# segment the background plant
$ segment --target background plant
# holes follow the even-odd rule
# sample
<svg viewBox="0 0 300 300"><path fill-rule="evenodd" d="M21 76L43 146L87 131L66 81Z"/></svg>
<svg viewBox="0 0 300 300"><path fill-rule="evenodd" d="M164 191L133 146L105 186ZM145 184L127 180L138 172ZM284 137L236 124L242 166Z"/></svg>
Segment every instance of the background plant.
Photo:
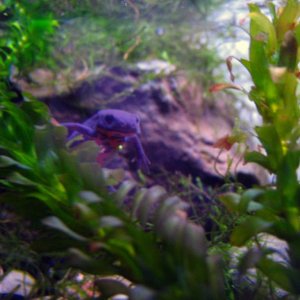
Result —
<svg viewBox="0 0 300 300"><path fill-rule="evenodd" d="M2 63L2 72L7 71L7 66L13 65L18 68L22 72L26 72L30 68L40 63L48 57L51 49L49 41L53 35L58 24L57 20L49 13L45 11L41 13L37 4L31 3L27 3L27 1L4 1L0 6L1 17L0 24L1 24L0 31L1 35L0 46L2 59L6 67L6 69Z"/></svg>
<svg viewBox="0 0 300 300"><path fill-rule="evenodd" d="M22 48L15 44L13 48L24 49L29 53L19 56L28 58L23 61L23 67L17 66L24 74L29 73L24 64L48 68L56 72L61 72L61 69L77 69L87 65L91 72L100 64L109 66L122 65L131 65L140 61L160 59L176 66L178 70L184 70L194 78L200 78L205 85L212 79L208 76L220 62L216 54L206 41L209 36L209 28L205 23L205 19L208 13L221 2L220 0L210 1L156 1L111 1L39 1L35 2L19 1L15 4L9 1L5 1L10 17L8 24L15 26L14 36L22 35L18 42L22 44ZM61 26L51 37L53 43L48 43L46 48L42 44L57 25ZM36 47L37 57L32 61L33 57L29 52ZM27 23L26 32L22 28L17 29L22 22ZM51 56L43 55L51 51ZM199 27L199 23L204 25ZM12 10L9 6L13 6ZM28 47L31 43L32 47Z"/></svg>

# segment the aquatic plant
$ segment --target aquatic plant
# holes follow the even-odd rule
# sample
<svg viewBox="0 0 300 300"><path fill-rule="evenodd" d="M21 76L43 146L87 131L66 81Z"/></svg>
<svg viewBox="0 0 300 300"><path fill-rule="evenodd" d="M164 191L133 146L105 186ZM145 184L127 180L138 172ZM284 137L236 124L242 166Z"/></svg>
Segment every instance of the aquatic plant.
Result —
<svg viewBox="0 0 300 300"><path fill-rule="evenodd" d="M298 1L288 0L285 6L278 9L270 2L270 18L263 14L258 6L254 4L249 4L250 30L250 36L249 59L237 59L251 75L253 85L248 93L241 87L234 83L218 84L212 87L212 91L233 88L243 91L255 105L262 119L262 124L255 127L255 133L260 143L257 150L252 151L248 150L245 156L245 163L257 163L275 176L274 183L269 186L250 189L240 193L227 193L220 198L231 212L241 215L247 215L244 220L234 228L231 237L231 244L237 246L245 246L251 240L257 241L245 254L239 265L239 271L241 275L245 274L249 268L255 267L269 278L271 284L275 283L285 290L298 295L300 294L299 282L300 268L300 234L300 186L297 175L300 159L299 141L300 135L300 119L299 102L297 92L299 73L298 65L299 61L300 29L299 19L300 5ZM288 259L284 263L274 260L272 255L278 251L263 244L259 239L261 233L267 233L286 241L288 248L286 255ZM229 147L239 142L239 136L233 135L225 139ZM226 61L233 81L232 56ZM284 250L278 252L283 254Z"/></svg>
<svg viewBox="0 0 300 300"><path fill-rule="evenodd" d="M66 128L52 126L45 104L25 96L25 101L18 106L7 99L1 99L0 125L3 129L0 145L1 152L0 159L1 176L0 183L1 188L0 201L6 203L18 213L30 220L33 227L47 232L33 242L32 247L40 253L62 253L67 265L96 275L119 274L133 282L136 286L128 291L129 295L139 293L136 299L144 299L145 295L162 299L187 299L196 294L201 299L220 299L224 293L221 265L218 256L207 254L207 243L204 231L200 225L196 225L187 219L184 210L187 205L176 196L169 196L162 187L142 188L132 180L127 180L118 173L117 179L107 170L101 169L96 162L80 162L80 153L71 155L65 146ZM91 146L88 154L96 159L97 152ZM153 232L144 232L149 223ZM116 192L108 192L111 186L115 186Z"/></svg>
<svg viewBox="0 0 300 300"><path fill-rule="evenodd" d="M210 48L208 42L202 42L201 37L205 35L204 26L195 26L199 22L203 22L208 12L222 1L184 1L180 0L172 1L116 1L36 1L32 3L27 1L7 2L2 12L9 14L10 18L5 20L6 25L13 26L15 30L10 30L12 45L7 46L15 51L23 51L22 58L22 66L12 62L27 76L28 66L32 63L36 66L50 69L55 72L61 72L63 68L66 73L74 68L87 67L92 72L98 64L109 65L115 65L134 64L142 60L147 61L159 59L174 65L180 70L184 70L194 78L201 78L203 83L207 83L211 78L209 75L220 62L214 50ZM51 37L52 42L47 44L47 40ZM60 25L60 30L53 30ZM8 38L2 40L7 44ZM20 46L13 42L18 41ZM37 52L34 57L35 47Z"/></svg>
<svg viewBox="0 0 300 300"><path fill-rule="evenodd" d="M52 17L51 13L44 11L41 13L38 9L37 5L26 1L4 1L4 3L0 5L0 23L1 37L0 42L1 64L1 72L7 72L7 67L14 65L22 73L26 73L30 67L37 65L47 58L48 58L51 48L50 40L53 35L58 24L58 21Z"/></svg>
<svg viewBox="0 0 300 300"><path fill-rule="evenodd" d="M215 255L208 255L204 229L188 220L184 210L187 205L175 195L168 195L162 187L143 188L136 182L125 178L120 170L114 177L114 172L100 168L96 161L96 149L89 145L88 156L94 158L94 162L82 161L80 152L71 154L66 147L66 129L52 125L46 105L28 95L24 94L20 103L14 103L15 94L6 83L9 77L9 69L12 62L20 68L27 68L35 62L25 57L31 57L32 53L25 51L28 47L32 47L30 51L38 51L34 40L29 40L24 52L16 47L23 34L14 33L14 24L7 23L5 37L10 43L10 54L6 50L1 58L2 71L1 75L0 122L1 130L0 153L0 202L30 221L29 226L42 234L37 234L30 247L37 253L63 257L63 267L70 267L101 276L109 274L119 274L130 280L135 285L124 292L124 288L116 283L106 288L110 296L121 291L129 294L132 299L192 299L196 294L199 299L223 299L225 294L220 258ZM31 23L26 18L17 25L26 33L31 27ZM19 9L12 4L11 9ZM104 290L102 281L100 291ZM52 19L51 24L57 23ZM48 33L52 35L52 28Z"/></svg>
<svg viewBox="0 0 300 300"><path fill-rule="evenodd" d="M0 65L0 124L1 128L0 151L0 201L28 220L30 226L40 232L30 246L37 253L62 258L62 268L71 267L100 277L95 287L106 292L103 299L120 292L130 295L130 299L229 299L235 299L237 289L233 280L242 278L249 268L255 267L269 279L271 288L274 283L292 294L300 294L298 281L300 260L299 219L299 207L300 189L296 173L299 166L299 109L296 91L298 76L298 45L300 41L299 4L293 0L289 0L283 10L278 10L271 4L272 19L264 16L256 5L250 4L250 41L249 60L240 60L251 75L254 85L248 94L262 116L263 123L255 129L261 144L259 150L246 153L245 161L259 163L277 178L274 185L225 194L220 199L239 222L233 230L230 241L233 246L248 245L249 249L239 261L237 277L221 255L229 256L230 246L216 243L212 249L206 239L204 229L188 219L185 212L186 204L176 195L167 193L161 186L144 187L139 183L126 177L122 170L114 171L101 168L96 162L97 150L90 143L77 152L70 153L66 146L66 129L52 125L47 107L26 93L21 104L14 103L15 94L7 83L12 62L22 71L36 64L34 51L41 51L40 61L49 47L49 40L57 24L56 19L45 14L45 21L34 25L35 15L31 10L31 2L18 2L21 6L16 5L9 1L0 8L9 15L0 23L2 31ZM271 256L275 251L262 244L259 235L264 231L286 241L289 247L289 258L284 264L274 260ZM245 142L244 136L236 133L221 140L218 146L228 150L235 142ZM134 285L126 287L116 280L100 280L107 274L119 274L130 280ZM231 87L245 91L236 84L224 84L213 87L213 91ZM41 26L44 39L40 41L33 34L35 26ZM17 47L24 34L30 33L24 47ZM26 15L13 19L20 8L26 9ZM232 58L228 58L227 63L232 76ZM41 9L32 4L33 9Z"/></svg>

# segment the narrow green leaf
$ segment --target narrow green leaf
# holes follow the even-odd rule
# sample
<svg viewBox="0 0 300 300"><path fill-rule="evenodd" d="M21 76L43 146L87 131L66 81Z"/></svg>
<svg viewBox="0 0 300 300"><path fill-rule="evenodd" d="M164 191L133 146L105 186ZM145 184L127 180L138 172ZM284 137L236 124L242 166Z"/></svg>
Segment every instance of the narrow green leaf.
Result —
<svg viewBox="0 0 300 300"><path fill-rule="evenodd" d="M252 152L247 152L244 157L246 162L256 163L256 164L260 165L269 171L273 173L275 172L275 170L271 165L268 158L266 156L259 152L254 151Z"/></svg>
<svg viewBox="0 0 300 300"><path fill-rule="evenodd" d="M268 38L267 46L268 50L268 55L272 55L275 52L277 44L276 34L275 29L273 25L269 19L263 14L260 12L251 12L249 16L250 16L251 20L257 24L261 32L263 32L267 34ZM251 33L257 34L257 32L253 32ZM256 36L252 36L253 39Z"/></svg>
<svg viewBox="0 0 300 300"><path fill-rule="evenodd" d="M276 24L275 22L276 30L279 42L281 42L284 38L285 33L292 28L292 24L296 23L296 19L299 15L300 7L300 5L297 0L288 0L286 5L281 13L278 18Z"/></svg>
<svg viewBox="0 0 300 300"><path fill-rule="evenodd" d="M76 202L73 207L76 212L77 217L80 222L88 223L97 220L98 222L98 216L95 212L95 211L91 209L88 205L84 203Z"/></svg>
<svg viewBox="0 0 300 300"><path fill-rule="evenodd" d="M155 227L159 230L167 218L171 215L175 215L175 212L178 210L186 209L188 205L181 200L178 196L173 196L164 200L159 207L155 212L155 217L154 221Z"/></svg>
<svg viewBox="0 0 300 300"><path fill-rule="evenodd" d="M277 20L277 17L276 8L275 4L270 2L271 3L268 3L269 10L271 14L273 21L274 24Z"/></svg>
<svg viewBox="0 0 300 300"><path fill-rule="evenodd" d="M117 268L113 267L111 263L107 262L107 260L103 259L94 259L87 255L83 252L78 249L74 248L70 248L68 252L69 252L66 258L66 262L70 265L75 268L78 268L88 273L93 274L110 275L117 274Z"/></svg>
<svg viewBox="0 0 300 300"><path fill-rule="evenodd" d="M65 225L60 219L54 216L50 216L42 220L42 222L43 224L55 229L59 230L59 231L63 232L69 236L75 239L83 242L88 240L84 237L76 233Z"/></svg>
<svg viewBox="0 0 300 300"><path fill-rule="evenodd" d="M259 196L264 194L264 191L261 189L249 189L242 194L239 205L238 206L239 212L243 214L243 213L252 212L263 208L263 206L255 201Z"/></svg>
<svg viewBox="0 0 300 300"><path fill-rule="evenodd" d="M7 180L10 182L21 185L28 186L36 186L37 184L28 178L17 172L15 172L8 176Z"/></svg>
<svg viewBox="0 0 300 300"><path fill-rule="evenodd" d="M72 165L68 161L70 158L68 153L65 153L66 165L70 168L69 172L75 173L79 171L81 175L85 188L97 193L102 192L101 195L105 189L104 182L105 182L104 177L102 170L99 165L100 164L94 163L81 163L79 166L79 170L74 166L74 170L71 169Z"/></svg>
<svg viewBox="0 0 300 300"><path fill-rule="evenodd" d="M21 107L24 112L30 117L34 124L39 125L45 124L49 119L49 111L47 105L42 102L38 101L35 99L29 99L27 98L25 102L22 103Z"/></svg>
<svg viewBox="0 0 300 300"><path fill-rule="evenodd" d="M208 244L205 236L205 232L202 226L194 224L186 220L186 224L184 228L183 235L183 239L181 243L187 250L190 253L197 256L202 256L206 254Z"/></svg>
<svg viewBox="0 0 300 300"><path fill-rule="evenodd" d="M298 45L300 45L300 23L298 23L298 24L294 30L295 36L297 40Z"/></svg>
<svg viewBox="0 0 300 300"><path fill-rule="evenodd" d="M266 276L275 282L282 288L285 290L294 294L299 294L300 292L299 278L300 274L299 270L295 270L287 267L278 262L277 262L265 257L266 258L262 258L258 263L257 266Z"/></svg>
<svg viewBox="0 0 300 300"><path fill-rule="evenodd" d="M15 160L10 157L2 155L0 157L0 168L3 167L1 168L5 167L16 166L22 169L28 169L26 170L30 169L29 167Z"/></svg>
<svg viewBox="0 0 300 300"><path fill-rule="evenodd" d="M278 164L281 160L283 155L283 149L282 147L280 138L276 129L272 124L268 125L264 125L256 128L256 131L258 135L259 139L267 153L267 155L270 165L272 169L277 170Z"/></svg>
<svg viewBox="0 0 300 300"><path fill-rule="evenodd" d="M284 157L278 168L277 183L278 191L281 195L283 203L286 208L291 207L297 207L299 199L298 198L298 190L300 185L298 180L297 173L297 169L299 168L300 160L300 151L289 151Z"/></svg>
<svg viewBox="0 0 300 300"><path fill-rule="evenodd" d="M148 190L144 196L144 198L139 202L139 206L136 211L136 215L138 219L141 223L142 225L146 225L147 221L151 218L152 218L159 203L166 195L166 191L163 187L159 186L153 186Z"/></svg>
<svg viewBox="0 0 300 300"><path fill-rule="evenodd" d="M178 216L174 214L172 214L165 218L163 223L161 225L161 230L160 232L164 239L170 243L171 244L175 246L179 249L180 246L182 246L182 242L184 233L184 231L186 220L184 220Z"/></svg>
<svg viewBox="0 0 300 300"><path fill-rule="evenodd" d="M272 223L264 220L260 218L252 216L249 216L240 224L234 229L232 234L231 237L231 243L236 246L242 246L251 238L255 236L259 233L264 232L269 229L272 225Z"/></svg>
<svg viewBox="0 0 300 300"><path fill-rule="evenodd" d="M97 203L101 202L103 200L95 193L90 191L86 191L84 190L79 192L79 197L83 200L88 204Z"/></svg>
<svg viewBox="0 0 300 300"><path fill-rule="evenodd" d="M263 249L254 248L252 248L248 250L239 261L238 268L239 271L241 275L242 275L246 274L247 270L252 268L256 267L256 265L260 260L263 256L264 254L262 250Z"/></svg>
<svg viewBox="0 0 300 300"><path fill-rule="evenodd" d="M264 93L265 100L269 103L277 102L277 91L274 83L271 77L270 71L269 69L268 58L266 54L263 42L252 39L250 45L249 51L250 51L249 55L250 59L250 72L253 81L255 85L258 89Z"/></svg>
<svg viewBox="0 0 300 300"><path fill-rule="evenodd" d="M235 193L226 193L221 195L220 196L219 198L221 201L226 207L229 211L233 212L237 212L240 210L238 209L241 197L239 194Z"/></svg>
<svg viewBox="0 0 300 300"><path fill-rule="evenodd" d="M134 220L136 218L136 214L138 209L140 205L140 203L144 198L147 192L147 189L145 188L140 188L135 195L133 203L133 206L131 210L131 216Z"/></svg>
<svg viewBox="0 0 300 300"><path fill-rule="evenodd" d="M250 74L251 66L250 61L245 59L240 59L240 61L242 64L249 72Z"/></svg>
<svg viewBox="0 0 300 300"><path fill-rule="evenodd" d="M265 39L263 36L268 34L263 32L261 26L255 20L251 19L250 24L250 30L251 40L249 50L249 58L250 66L249 70L253 81L256 87L259 91L263 93L263 97L268 104L276 102L278 100L278 96L277 89L275 85L272 80L269 68L270 53L266 50ZM249 4L250 15L256 16L261 16L261 13L257 5ZM273 37L272 44L273 48L274 40L275 38ZM269 25L265 25L265 27L271 27L270 23ZM272 31L270 28L266 31ZM271 33L272 36L275 33ZM267 23L267 21L264 22Z"/></svg>
<svg viewBox="0 0 300 300"><path fill-rule="evenodd" d="M122 206L124 203L124 201L130 192L132 190L136 187L136 183L132 180L126 180L122 182L116 193L114 193L114 198L118 204L118 205Z"/></svg>
<svg viewBox="0 0 300 300"><path fill-rule="evenodd" d="M122 221L118 218L114 216L102 216L99 221L100 227L107 227L111 228L122 227L124 225Z"/></svg>

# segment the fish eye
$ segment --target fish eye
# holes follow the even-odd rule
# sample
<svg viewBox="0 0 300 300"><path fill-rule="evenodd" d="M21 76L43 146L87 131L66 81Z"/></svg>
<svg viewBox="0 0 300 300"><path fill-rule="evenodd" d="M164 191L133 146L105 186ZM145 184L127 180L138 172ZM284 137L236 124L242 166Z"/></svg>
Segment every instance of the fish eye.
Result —
<svg viewBox="0 0 300 300"><path fill-rule="evenodd" d="M140 123L140 120L137 116L136 119L136 123Z"/></svg>

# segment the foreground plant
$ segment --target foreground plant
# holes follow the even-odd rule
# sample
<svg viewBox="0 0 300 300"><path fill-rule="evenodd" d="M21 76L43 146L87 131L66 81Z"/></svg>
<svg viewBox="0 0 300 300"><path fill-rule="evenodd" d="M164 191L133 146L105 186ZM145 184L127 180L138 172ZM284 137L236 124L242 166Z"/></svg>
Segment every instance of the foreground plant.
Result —
<svg viewBox="0 0 300 300"><path fill-rule="evenodd" d="M224 299L225 291L220 261L216 255L208 255L205 234L201 226L195 224L188 220L184 210L186 206L177 196L167 194L163 187L155 186L149 189L140 187L138 183L126 179L120 170L114 177L111 171L103 169L96 163L97 149L95 145L87 143L79 152L71 154L66 147L66 128L52 125L47 107L28 95L23 95L23 100L18 104L13 103L15 95L5 83L9 77L9 69L12 63L22 68L30 67L34 62L25 58L31 57L26 50L36 51L34 36L27 39L25 51L18 50L17 46L23 35L14 31L16 26L26 33L31 27L31 21L25 17L16 24L8 23L6 37L1 46L9 40L10 52L5 48L1 55L0 116L1 137L0 142L0 202L6 204L16 213L25 217L33 228L37 228L39 233L30 247L37 253L63 257L63 267L70 267L101 276L120 274L136 284L129 289L116 282L98 281L98 286L104 299L121 292L128 294L131 299L193 299L195 295L199 299ZM20 7L8 1L7 8L18 11ZM151 233L144 230L152 228Z"/></svg>
<svg viewBox="0 0 300 300"><path fill-rule="evenodd" d="M288 0L285 6L276 9L274 3L269 5L271 18L264 15L257 5L249 4L250 34L249 61L244 59L239 60L250 74L254 84L248 94L250 100L254 102L258 111L262 118L262 124L254 129L261 144L258 151L250 151L245 154L245 162L258 164L276 176L274 186L247 190L241 194L231 193L223 195L221 199L231 211L240 215L249 214L234 230L231 236L231 243L236 246L247 245L248 241L254 239L256 242L255 246L250 248L240 263L239 271L242 276L250 268L255 267L282 288L294 294L300 294L300 286L299 282L300 272L300 186L297 176L300 160L299 140L300 136L300 120L299 101L297 95L299 72L298 65L299 61L300 29L299 17L300 13L300 4L295 0ZM263 246L259 241L259 233L268 233L286 241L288 248L287 254L288 260L283 264L271 258L276 250ZM226 88L233 88L245 91L236 84L217 84L211 90L216 91ZM231 57L226 61L233 81ZM232 144L238 142L233 135L231 139Z"/></svg>

